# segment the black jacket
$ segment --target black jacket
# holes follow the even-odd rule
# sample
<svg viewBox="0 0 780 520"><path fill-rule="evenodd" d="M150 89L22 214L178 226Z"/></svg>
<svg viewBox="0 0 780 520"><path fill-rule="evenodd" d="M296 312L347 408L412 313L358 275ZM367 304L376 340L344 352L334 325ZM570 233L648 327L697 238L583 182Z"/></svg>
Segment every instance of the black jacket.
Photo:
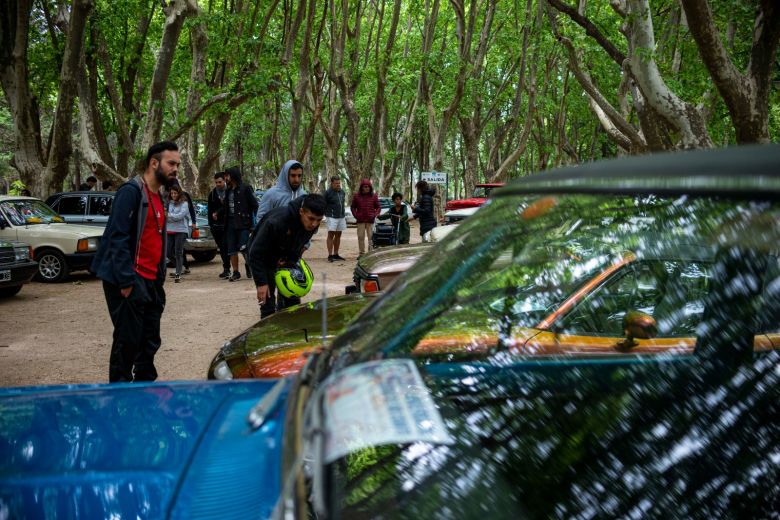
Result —
<svg viewBox="0 0 780 520"><path fill-rule="evenodd" d="M344 204L345 200L345 194L343 189L338 191L329 188L325 191L324 195L326 203L326 211L325 216L331 218L345 218L345 208Z"/></svg>
<svg viewBox="0 0 780 520"><path fill-rule="evenodd" d="M223 224L227 224L229 209L228 207L230 194L231 190L234 195L234 205L235 217L234 224L236 229L252 229L253 218L258 208L258 202L254 194L254 189L250 185L242 183L239 176L237 180L236 186L227 190L223 207L219 216L219 221ZM234 172L233 176L237 176Z"/></svg>
<svg viewBox="0 0 780 520"><path fill-rule="evenodd" d="M413 215L418 218L420 222L420 234L423 235L432 229L437 226L434 211L434 203L433 196L436 192L432 190L427 190L422 193L420 198L417 202L416 208Z"/></svg>
<svg viewBox="0 0 780 520"><path fill-rule="evenodd" d="M220 227L224 226L223 222L214 219L213 214L217 213L219 219L219 216L223 210L224 203L222 199L219 198L216 187L209 192L207 200L208 223L212 229L216 226ZM224 196L227 196L227 187L224 191Z"/></svg>
<svg viewBox="0 0 780 520"><path fill-rule="evenodd" d="M121 288L133 286L136 277L135 270L135 262L148 211L149 201L140 176L137 176L119 187L114 198L110 215L90 270L99 278ZM162 284L165 280L166 264L166 220L163 216L161 220L163 242L162 253L157 273L157 282Z"/></svg>
<svg viewBox="0 0 780 520"><path fill-rule="evenodd" d="M266 285L268 281L268 276L278 267L280 259L285 264L289 265L299 261L306 245L317 231L306 231L301 222L300 212L305 196L294 200L285 206L274 208L266 214L256 228L249 250L249 262L256 286Z"/></svg>

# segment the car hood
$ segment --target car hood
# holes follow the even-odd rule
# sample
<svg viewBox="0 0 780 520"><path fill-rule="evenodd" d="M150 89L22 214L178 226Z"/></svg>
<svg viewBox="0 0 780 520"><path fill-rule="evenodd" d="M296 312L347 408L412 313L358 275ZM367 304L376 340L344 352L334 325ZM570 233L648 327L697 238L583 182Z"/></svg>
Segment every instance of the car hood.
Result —
<svg viewBox="0 0 780 520"><path fill-rule="evenodd" d="M322 301L318 300L288 308L259 321L252 327L224 345L214 362L224 358L235 378L259 378L280 377L297 373L306 361L304 354L322 345ZM327 341L339 334L359 312L378 297L381 293L355 293L327 299Z"/></svg>
<svg viewBox="0 0 780 520"><path fill-rule="evenodd" d="M11 518L163 518L193 518L218 511L227 518L239 514L263 519L270 515L280 493L281 445L285 406L278 406L258 431L249 430L245 419L250 409L272 388L276 381L245 382L188 382L7 389L0 392L0 509ZM280 399L286 399L287 387Z"/></svg>
<svg viewBox="0 0 780 520"><path fill-rule="evenodd" d="M395 273L404 272L432 247L432 243L418 243L416 244L411 244L379 248L361 257L358 261L358 267L367 273L374 274Z"/></svg>
<svg viewBox="0 0 780 520"><path fill-rule="evenodd" d="M488 199L481 197L472 197L472 198L452 200L446 203L446 210L451 210L474 207L478 207L484 204Z"/></svg>
<svg viewBox="0 0 780 520"><path fill-rule="evenodd" d="M37 236L54 236L64 238L68 237L76 239L101 236L103 232L103 228L94 226L64 223L53 223L49 224L30 224L26 226L18 226L15 228L21 232L20 237L28 235Z"/></svg>

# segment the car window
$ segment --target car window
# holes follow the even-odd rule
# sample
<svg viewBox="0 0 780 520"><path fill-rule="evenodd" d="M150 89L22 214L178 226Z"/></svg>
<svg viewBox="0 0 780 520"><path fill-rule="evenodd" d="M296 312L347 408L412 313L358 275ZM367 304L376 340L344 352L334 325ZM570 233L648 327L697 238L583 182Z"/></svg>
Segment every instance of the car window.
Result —
<svg viewBox="0 0 780 520"><path fill-rule="evenodd" d="M87 195L75 196L66 196L68 195L60 197L57 209L58 212L63 215L83 215L86 213L87 203Z"/></svg>
<svg viewBox="0 0 780 520"><path fill-rule="evenodd" d="M90 198L89 215L100 216L109 216L111 212L111 209L114 197L101 195L102 196L93 196Z"/></svg>
<svg viewBox="0 0 780 520"><path fill-rule="evenodd" d="M655 261L637 261L627 265L590 293L568 313L554 329L560 333L623 336L623 319L628 312L637 311L650 315L657 321L659 337L672 337L693 336L702 315L707 288L709 265L704 263L653 260Z"/></svg>

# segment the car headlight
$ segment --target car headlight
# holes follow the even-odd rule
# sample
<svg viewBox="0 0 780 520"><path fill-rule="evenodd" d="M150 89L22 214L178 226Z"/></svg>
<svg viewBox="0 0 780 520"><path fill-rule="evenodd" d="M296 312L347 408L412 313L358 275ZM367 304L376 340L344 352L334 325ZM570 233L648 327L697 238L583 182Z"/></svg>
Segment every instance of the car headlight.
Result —
<svg viewBox="0 0 780 520"><path fill-rule="evenodd" d="M85 252L96 251L98 247L99 241L99 237L91 237L93 238L79 239L77 245L77 252Z"/></svg>
<svg viewBox="0 0 780 520"><path fill-rule="evenodd" d="M14 247L15 261L22 261L31 259L31 252L30 247L19 246L21 247Z"/></svg>
<svg viewBox="0 0 780 520"><path fill-rule="evenodd" d="M221 360L215 364L212 371L214 378L218 380L233 380L233 375L225 360Z"/></svg>

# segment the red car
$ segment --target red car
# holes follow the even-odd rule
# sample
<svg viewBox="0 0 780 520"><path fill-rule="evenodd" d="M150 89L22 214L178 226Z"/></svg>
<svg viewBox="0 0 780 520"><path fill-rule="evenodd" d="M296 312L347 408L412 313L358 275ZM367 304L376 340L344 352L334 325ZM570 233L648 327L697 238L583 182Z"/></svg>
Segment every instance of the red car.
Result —
<svg viewBox="0 0 780 520"><path fill-rule="evenodd" d="M445 207L446 211L474 207L478 207L485 203L490 196L491 190L504 186L504 183L481 183L476 185L471 198L452 200L447 202Z"/></svg>

